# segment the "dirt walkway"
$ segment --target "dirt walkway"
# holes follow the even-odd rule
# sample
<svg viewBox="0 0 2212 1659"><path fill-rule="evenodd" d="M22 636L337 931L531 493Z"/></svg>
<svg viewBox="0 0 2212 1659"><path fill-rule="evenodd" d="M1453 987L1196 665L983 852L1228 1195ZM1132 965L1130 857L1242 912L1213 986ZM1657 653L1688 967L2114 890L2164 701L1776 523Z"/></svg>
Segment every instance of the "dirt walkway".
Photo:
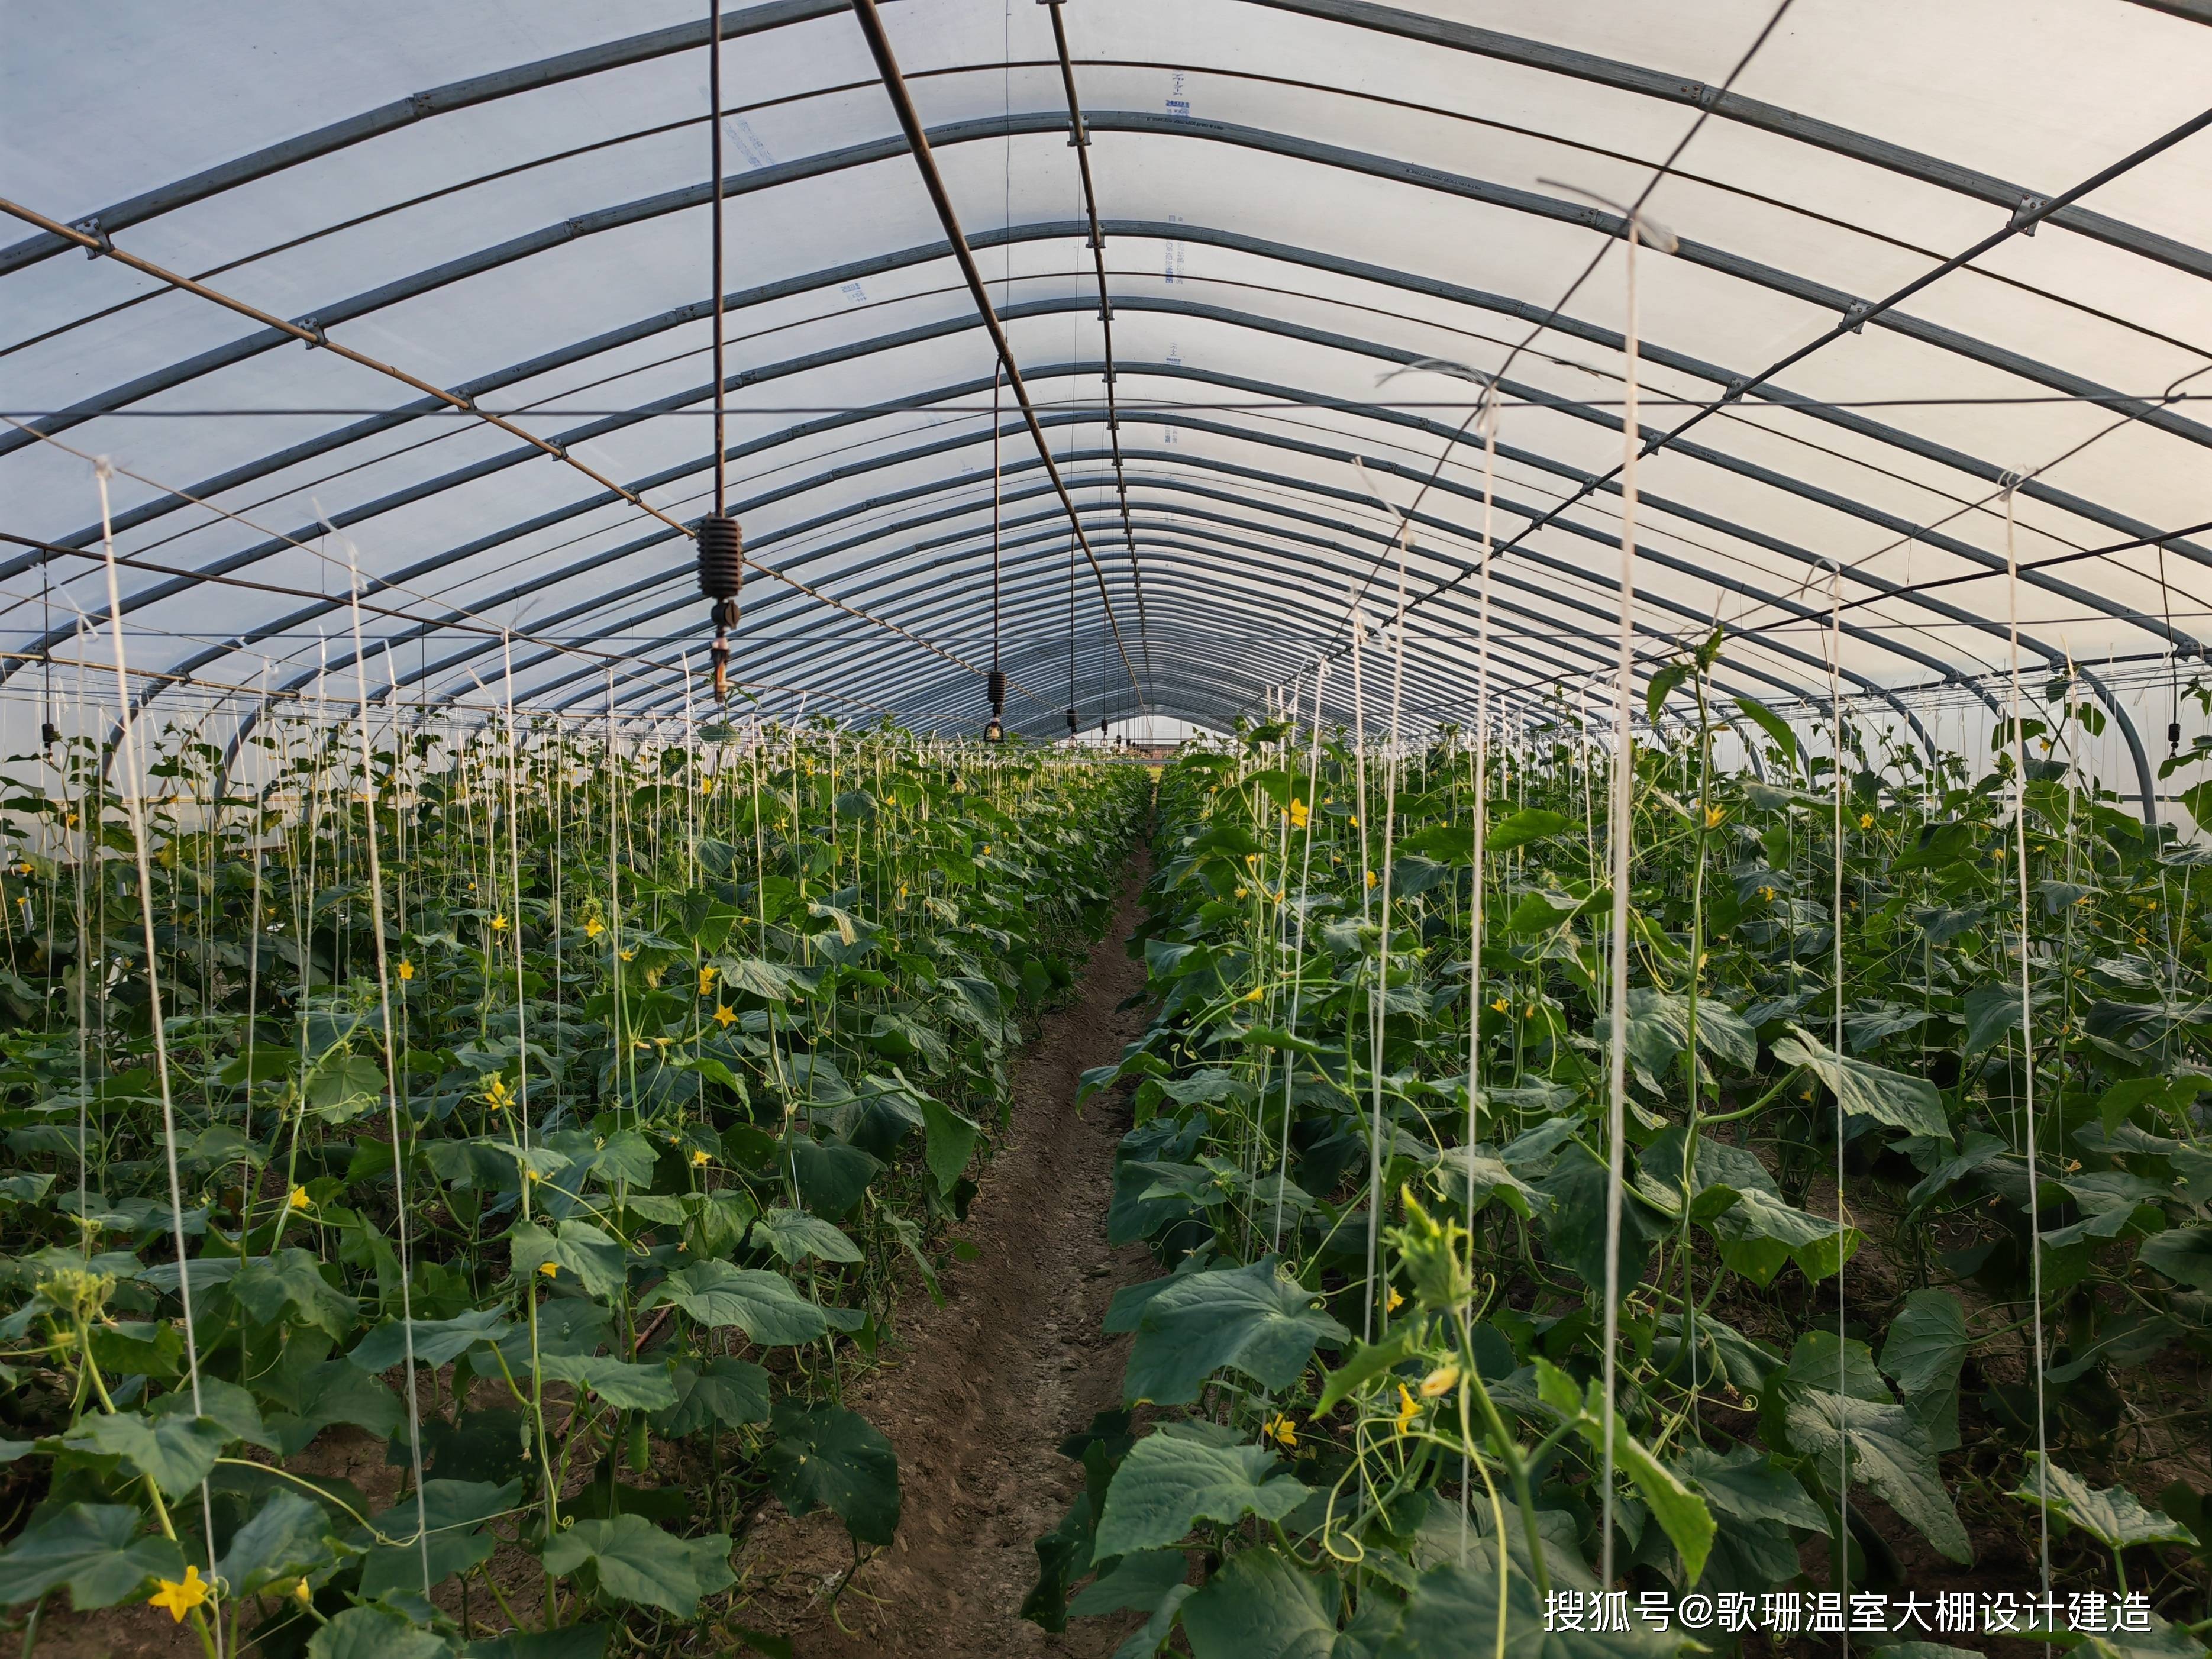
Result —
<svg viewBox="0 0 2212 1659"><path fill-rule="evenodd" d="M1143 967L1126 957L1122 944L1136 923L1143 868L1132 870L1112 923L1077 983L1077 1001L1051 1014L1014 1063L1012 1133L988 1165L967 1221L956 1232L980 1253L944 1275L945 1307L932 1307L916 1288L902 1310L902 1340L890 1360L863 1380L847 1402L890 1436L898 1455L904 1503L896 1543L863 1567L832 1617L824 1592L853 1563L843 1526L825 1510L794 1522L776 1505L763 1511L736 1564L755 1597L738 1620L792 1639L796 1659L979 1659L1004 1655L1108 1656L1139 1616L1077 1621L1058 1638L1018 1617L1037 1568L1032 1540L1057 1525L1080 1486L1080 1469L1054 1449L1059 1440L1117 1404L1127 1338L1104 1339L1099 1327L1114 1291L1158 1272L1141 1248L1110 1251L1104 1242L1114 1148L1127 1123L1120 1098L1095 1097L1079 1119L1072 1106L1081 1071L1115 1060L1143 1028L1144 1015L1115 1006L1143 985Z"/></svg>

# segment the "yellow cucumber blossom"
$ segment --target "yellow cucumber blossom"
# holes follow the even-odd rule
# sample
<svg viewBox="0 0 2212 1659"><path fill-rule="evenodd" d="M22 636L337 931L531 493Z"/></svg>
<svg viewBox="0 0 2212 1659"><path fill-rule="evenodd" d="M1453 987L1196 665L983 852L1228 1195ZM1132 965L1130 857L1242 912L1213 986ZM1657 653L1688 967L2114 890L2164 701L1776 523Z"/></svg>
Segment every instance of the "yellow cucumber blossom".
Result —
<svg viewBox="0 0 2212 1659"><path fill-rule="evenodd" d="M718 971L714 965L708 964L700 968L698 981L698 994L702 997L711 994Z"/></svg>
<svg viewBox="0 0 2212 1659"><path fill-rule="evenodd" d="M1398 1433L1404 1434L1419 1413L1420 1406L1410 1391L1401 1382L1398 1387L1400 1404L1395 1415L1395 1427Z"/></svg>
<svg viewBox="0 0 2212 1659"><path fill-rule="evenodd" d="M196 1565L187 1565L183 1581L157 1578L158 1590L148 1600L150 1606L169 1611L174 1621L181 1623L187 1613L198 1608L210 1600L211 1587L201 1578Z"/></svg>
<svg viewBox="0 0 2212 1659"><path fill-rule="evenodd" d="M703 795L711 796L714 791L715 781L711 775L702 780L699 792Z"/></svg>
<svg viewBox="0 0 2212 1659"><path fill-rule="evenodd" d="M544 1277L552 1278L556 1275L557 1268L556 1262L548 1261L540 1263L537 1271Z"/></svg>
<svg viewBox="0 0 2212 1659"><path fill-rule="evenodd" d="M1725 809L1718 806L1707 806L1705 815L1705 827L1709 829L1717 827L1724 819L1726 816Z"/></svg>
<svg viewBox="0 0 2212 1659"><path fill-rule="evenodd" d="M1869 812L1861 813L1858 822L1858 826L1863 831L1872 828L1875 821L1873 814Z"/></svg>
<svg viewBox="0 0 2212 1659"><path fill-rule="evenodd" d="M1263 988L1255 987L1242 1000L1248 1004L1256 1004L1263 1000Z"/></svg>
<svg viewBox="0 0 2212 1659"><path fill-rule="evenodd" d="M584 927L588 939L595 940L606 931L605 923L599 917L595 915L586 919Z"/></svg>
<svg viewBox="0 0 2212 1659"><path fill-rule="evenodd" d="M507 919L502 915L495 915L489 924L495 933L504 933L508 927Z"/></svg>
<svg viewBox="0 0 2212 1659"><path fill-rule="evenodd" d="M503 1077L498 1074L488 1074L483 1080L483 1097L487 1103L495 1109L507 1110L515 1097Z"/></svg>
<svg viewBox="0 0 2212 1659"><path fill-rule="evenodd" d="M1451 1391L1460 1382L1461 1370L1456 1364L1449 1362L1433 1370L1419 1385L1420 1396L1426 1400L1434 1400Z"/></svg>
<svg viewBox="0 0 2212 1659"><path fill-rule="evenodd" d="M1506 1013L1509 1009L1509 1004L1506 999L1502 996L1494 1000L1491 1006L1493 1011L1502 1014Z"/></svg>
<svg viewBox="0 0 2212 1659"><path fill-rule="evenodd" d="M290 1191L288 1200L289 1208L296 1211L303 1211L310 1207L311 1201L305 1186L295 1186Z"/></svg>
<svg viewBox="0 0 2212 1659"><path fill-rule="evenodd" d="M1286 1449L1295 1449L1297 1443L1295 1425L1287 1415L1279 1413L1270 1418L1264 1425L1263 1433Z"/></svg>
<svg viewBox="0 0 2212 1659"><path fill-rule="evenodd" d="M1234 896L1241 901L1249 896L1249 890L1246 886L1239 885L1234 890Z"/></svg>
<svg viewBox="0 0 2212 1659"><path fill-rule="evenodd" d="M410 959L404 958L397 965L397 976L403 982L411 981L415 975L416 971Z"/></svg>
<svg viewBox="0 0 2212 1659"><path fill-rule="evenodd" d="M1405 1299L1401 1292L1394 1287L1389 1291L1386 1299L1386 1311L1394 1313L1402 1305Z"/></svg>
<svg viewBox="0 0 2212 1659"><path fill-rule="evenodd" d="M1761 885L1757 890L1757 896L1764 902L1771 902L1776 895L1776 890L1771 885Z"/></svg>
<svg viewBox="0 0 2212 1659"><path fill-rule="evenodd" d="M709 1161L709 1157L707 1152L702 1149L695 1149L692 1153L690 1162L694 1167L704 1167Z"/></svg>
<svg viewBox="0 0 2212 1659"><path fill-rule="evenodd" d="M634 960L636 953L635 946L619 951L617 954L622 961L628 962Z"/></svg>
<svg viewBox="0 0 2212 1659"><path fill-rule="evenodd" d="M1301 830L1307 829L1310 816L1310 808L1305 802L1293 799L1287 808L1292 827Z"/></svg>
<svg viewBox="0 0 2212 1659"><path fill-rule="evenodd" d="M717 1026L725 1029L737 1022L738 1017L727 1005L718 1005L712 1017Z"/></svg>
<svg viewBox="0 0 2212 1659"><path fill-rule="evenodd" d="M1379 877L1374 871L1369 870L1365 875L1365 885L1371 890L1378 884Z"/></svg>

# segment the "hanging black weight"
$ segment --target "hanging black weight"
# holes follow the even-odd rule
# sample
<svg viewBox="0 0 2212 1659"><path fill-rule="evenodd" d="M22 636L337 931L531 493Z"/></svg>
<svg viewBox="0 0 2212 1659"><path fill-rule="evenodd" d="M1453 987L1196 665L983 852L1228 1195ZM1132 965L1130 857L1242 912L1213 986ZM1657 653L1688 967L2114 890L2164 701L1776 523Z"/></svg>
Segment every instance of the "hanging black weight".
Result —
<svg viewBox="0 0 2212 1659"><path fill-rule="evenodd" d="M743 580L743 547L741 530L737 519L725 515L711 514L701 518L696 529L700 592L714 600L735 600L739 595Z"/></svg>

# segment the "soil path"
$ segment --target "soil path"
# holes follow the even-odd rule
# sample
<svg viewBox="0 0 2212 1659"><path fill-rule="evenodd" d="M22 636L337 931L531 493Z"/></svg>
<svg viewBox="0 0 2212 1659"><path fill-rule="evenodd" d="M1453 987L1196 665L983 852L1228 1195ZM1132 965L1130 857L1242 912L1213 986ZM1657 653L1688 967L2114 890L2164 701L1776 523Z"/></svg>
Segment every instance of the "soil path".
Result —
<svg viewBox="0 0 2212 1659"><path fill-rule="evenodd" d="M854 1559L842 1525L825 1510L795 1522L774 1504L761 1513L737 1565L753 1598L737 1619L791 1639L796 1659L984 1659L1009 1655L1108 1656L1139 1616L1077 1621L1058 1637L1018 1616L1037 1570L1033 1540L1056 1527L1081 1484L1080 1468L1054 1449L1060 1439L1118 1403L1126 1338L1104 1338L1099 1327L1115 1290L1158 1272L1140 1247L1111 1251L1104 1242L1115 1146L1127 1125L1119 1096L1094 1097L1079 1118L1073 1106L1080 1072L1115 1060L1143 1028L1144 1013L1116 1007L1143 985L1143 966L1125 956L1146 866L1130 870L1113 921L1077 982L1074 1003L1051 1013L1014 1060L1012 1130L986 1169L967 1220L955 1232L979 1252L944 1275L941 1309L912 1286L896 1348L855 1388L848 1403L890 1436L899 1456L903 1508L896 1544L868 1560L832 1611L828 1598Z"/></svg>

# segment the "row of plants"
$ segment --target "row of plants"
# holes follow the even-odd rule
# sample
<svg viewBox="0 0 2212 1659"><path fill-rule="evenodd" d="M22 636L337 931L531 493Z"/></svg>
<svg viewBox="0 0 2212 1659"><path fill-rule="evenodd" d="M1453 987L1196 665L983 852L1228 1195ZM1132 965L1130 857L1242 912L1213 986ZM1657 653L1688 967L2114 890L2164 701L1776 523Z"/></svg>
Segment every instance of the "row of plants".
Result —
<svg viewBox="0 0 2212 1659"><path fill-rule="evenodd" d="M1918 1626L1853 1634L1854 1644L1970 1642L1927 1622L1939 1589L2057 1596L2057 1645L2184 1659L2212 1637L2212 959L2201 843L2142 823L2075 765L2074 746L2102 717L2062 678L1980 768L1847 723L1837 744L1819 709L1797 727L1750 700L1714 707L1717 634L1661 672L1632 774L1620 1182L1613 1178L1607 756L1564 719L1477 751L1465 732L1395 750L1274 723L1176 763L1164 779L1141 951L1158 1012L1145 1036L1085 1085L1127 1097L1109 1225L1114 1243L1148 1244L1164 1273L1116 1296L1104 1329L1130 1337L1122 1406L1062 1445L1086 1478L1063 1522L1043 1539L1027 1615L1054 1631L1073 1618L1145 1613L1119 1659L1171 1649L1206 1659L1333 1653L1423 1659L1496 1651L1675 1652L1799 1640L1752 1616L1785 1593L1926 1595ZM1598 1617L1600 1594L1638 1606L1741 1609L1735 1621ZM2203 742L2166 764L2191 808L2212 817ZM1719 765L1724 714L1758 739L1757 765ZM1607 1254L1617 1248L1614 1374L1607 1389ZM1679 690L1699 717L1662 728L1660 701Z"/></svg>
<svg viewBox="0 0 2212 1659"><path fill-rule="evenodd" d="M67 1595L79 1613L151 1600L215 1654L576 1658L662 1648L696 1626L727 1647L744 1636L732 1539L763 1503L836 1511L860 1554L891 1541L902 1498L890 1443L842 1400L894 1321L894 1278L934 1279L1008 1099L1006 1063L1024 1012L1056 996L1101 929L1150 791L1143 773L1031 751L953 748L902 733L715 726L636 738L503 719L476 727L305 718L260 728L232 758L191 730L167 734L134 814L112 780L118 757L82 739L12 764L0 1046L0 1595L30 1652L42 1613ZM356 1482L362 1444L398 1476Z"/></svg>

